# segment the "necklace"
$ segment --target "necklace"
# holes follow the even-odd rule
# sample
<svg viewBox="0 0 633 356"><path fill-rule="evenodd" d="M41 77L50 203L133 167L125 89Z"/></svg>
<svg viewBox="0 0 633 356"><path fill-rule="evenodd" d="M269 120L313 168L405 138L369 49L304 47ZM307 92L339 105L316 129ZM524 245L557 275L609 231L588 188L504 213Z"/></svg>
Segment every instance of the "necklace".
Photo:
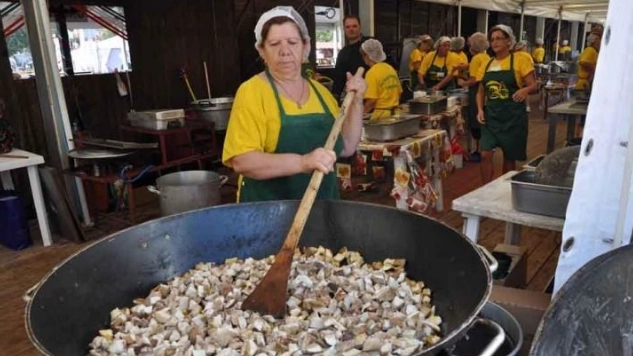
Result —
<svg viewBox="0 0 633 356"><path fill-rule="evenodd" d="M290 94L290 93L281 82L274 78L273 78L275 82L279 85L285 94L285 96L289 98L290 100L294 101L299 109L302 109L301 99L302 100L305 93L305 84L302 78L301 83L301 93L298 99L294 99Z"/></svg>

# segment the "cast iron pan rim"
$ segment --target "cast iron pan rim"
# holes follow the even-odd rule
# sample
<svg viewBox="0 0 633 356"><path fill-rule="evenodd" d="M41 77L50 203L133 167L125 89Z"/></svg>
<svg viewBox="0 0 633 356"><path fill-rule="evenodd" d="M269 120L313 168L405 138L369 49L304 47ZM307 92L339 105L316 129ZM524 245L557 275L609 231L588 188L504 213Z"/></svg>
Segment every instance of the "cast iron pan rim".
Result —
<svg viewBox="0 0 633 356"><path fill-rule="evenodd" d="M39 342L34 335L30 319L31 310L33 302L40 288L58 269L81 253L101 243L107 243L116 238L121 234L127 231L147 224L151 224L158 220L169 219L174 219L182 215L189 214L197 211L209 209L216 209L238 205L269 205L272 201L265 201L263 202L241 203L234 203L202 208L147 221L143 223L131 226L102 238L74 253L51 269L36 285L26 292L25 297L27 301L25 308L25 323L29 339L40 352L48 356L56 356L51 353ZM464 331L471 325L490 297L492 286L492 277L487 260L475 243L474 243L461 232L442 222L435 218L426 216L408 211L400 210L393 207L372 203L347 201L341 200L323 200L327 202L335 202L350 205L360 205L385 209L396 210L402 213L425 218L442 225L454 231L463 239L469 243L479 256L487 272L487 287L484 296L476 307L459 327L455 327L448 335L443 336L439 343L427 348L423 348L419 354L424 353L428 353L433 354L443 349L450 342L457 341L452 339ZM275 202L279 203L290 202L300 202L297 200L281 200ZM542 324L536 334L540 331Z"/></svg>
<svg viewBox="0 0 633 356"><path fill-rule="evenodd" d="M558 304L563 302L567 295L575 293L576 286L582 283L582 281L590 275L589 271L599 269L603 264L608 263L613 256L619 253L624 249L632 249L633 245L628 245L610 251L604 254L598 256L588 262L574 273L564 284L553 297L535 332L529 355L536 355L536 348L543 336L546 322L551 318L553 313L558 310L559 306Z"/></svg>

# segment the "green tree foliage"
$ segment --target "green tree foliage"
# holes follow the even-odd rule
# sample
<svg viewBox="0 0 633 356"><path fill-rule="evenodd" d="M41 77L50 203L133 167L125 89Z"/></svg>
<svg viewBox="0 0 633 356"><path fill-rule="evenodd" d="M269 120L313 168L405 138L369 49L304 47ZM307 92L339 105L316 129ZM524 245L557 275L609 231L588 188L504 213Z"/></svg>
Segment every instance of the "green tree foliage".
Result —
<svg viewBox="0 0 633 356"><path fill-rule="evenodd" d="M315 33L316 41L319 42L329 42L333 40L333 31L330 29L316 29Z"/></svg>

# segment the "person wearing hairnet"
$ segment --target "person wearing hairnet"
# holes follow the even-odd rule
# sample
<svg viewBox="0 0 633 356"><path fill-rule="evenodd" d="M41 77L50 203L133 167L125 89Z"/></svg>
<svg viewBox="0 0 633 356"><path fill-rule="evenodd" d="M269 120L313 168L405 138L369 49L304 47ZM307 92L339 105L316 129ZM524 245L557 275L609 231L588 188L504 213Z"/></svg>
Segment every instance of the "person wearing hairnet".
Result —
<svg viewBox="0 0 633 356"><path fill-rule="evenodd" d="M601 36L594 34L590 34L587 39L587 46L580 55L578 59L578 78L575 89L582 90L590 90L592 80L594 75L601 43Z"/></svg>
<svg viewBox="0 0 633 356"><path fill-rule="evenodd" d="M441 36L435 44L435 50L427 54L424 58L418 72L419 87L430 88L433 90L441 90L452 85L453 77L454 68L459 64L455 55L450 51L451 39L445 36Z"/></svg>
<svg viewBox="0 0 633 356"><path fill-rule="evenodd" d="M451 52L453 53L457 63L454 68L453 75L455 78L467 80L469 79L469 72L468 74L469 66L469 62L468 57L464 51L465 43L465 39L462 37L453 37L451 40Z"/></svg>
<svg viewBox="0 0 633 356"><path fill-rule="evenodd" d="M397 112L402 88L398 75L394 68L390 65L384 62L386 57L382 44L377 40L373 39L369 39L361 45L361 51L365 64L370 67L365 76L367 87L365 94L364 113L372 113L371 120L387 117L392 115Z"/></svg>
<svg viewBox="0 0 633 356"><path fill-rule="evenodd" d="M478 32L472 35L468 40L470 53L472 57L469 66L469 76L468 80L458 79L459 86L464 87L468 87L469 91L469 103L467 114L468 118L467 122L471 132L472 137L475 139L476 143L475 151L470 154L471 161L475 162L479 162L481 158L479 142L481 138L481 126L477 119L477 112L476 99L479 83L477 76L481 68L489 62L490 58L486 52L489 46L489 43L485 34Z"/></svg>
<svg viewBox="0 0 633 356"><path fill-rule="evenodd" d="M564 55L572 51L571 47L569 46L569 42L568 40L564 40L562 41L562 45L559 49L559 54Z"/></svg>
<svg viewBox="0 0 633 356"><path fill-rule="evenodd" d="M534 62L538 64L542 64L544 62L545 56L545 51L544 46L543 48L544 43L543 39L539 38L537 38L535 42L535 46L531 54Z"/></svg>
<svg viewBox="0 0 633 356"><path fill-rule="evenodd" d="M534 67L530 60L524 56L513 54L511 50L516 42L512 29L504 24L492 27L488 34L491 47L495 55L486 64L480 68L477 78L480 82L476 102L478 111L477 117L482 126L481 149L482 149L481 172L482 182L485 184L491 181L494 173L493 160L493 149L500 147L503 152L503 173L516 170L516 160L526 160L528 124L525 102L530 93L536 92L537 85L534 73Z"/></svg>
<svg viewBox="0 0 633 356"><path fill-rule="evenodd" d="M418 70L421 64L423 59L428 52L430 52L433 46L433 41L431 36L425 34L421 36L417 39L418 45L411 52L409 56L409 68L411 75L411 88L416 88L418 84Z"/></svg>
<svg viewBox="0 0 633 356"><path fill-rule="evenodd" d="M240 85L233 104L225 140L222 159L224 164L240 174L238 197L238 202L292 199L301 199L308 185L312 171L319 170L325 174L317 196L318 199L336 199L339 195L337 179L333 171L337 156L350 156L355 153L361 135L363 102L366 84L362 77L347 74L347 90L357 92L350 107L339 138L333 151L322 148L331 130L339 109L337 102L329 91L316 81L302 77L301 64L310 52L310 40L305 22L293 8L288 6L278 6L263 14L255 26L256 47L266 66L265 70Z"/></svg>

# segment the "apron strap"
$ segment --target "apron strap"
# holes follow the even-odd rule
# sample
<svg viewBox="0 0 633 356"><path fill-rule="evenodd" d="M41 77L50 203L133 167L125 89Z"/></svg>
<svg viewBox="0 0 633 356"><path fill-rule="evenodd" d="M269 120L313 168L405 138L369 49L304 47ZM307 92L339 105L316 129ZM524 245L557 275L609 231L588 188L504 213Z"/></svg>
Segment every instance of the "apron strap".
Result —
<svg viewBox="0 0 633 356"><path fill-rule="evenodd" d="M319 101L324 111L324 113L329 114L333 116L329 108L325 102L322 96L315 85L314 84L310 79L306 79L308 80L308 82L313 89L316 94Z"/></svg>
<svg viewBox="0 0 633 356"><path fill-rule="evenodd" d="M266 68L265 73L271 85L275 95L276 102L277 102L281 117L282 116L286 116L286 113L281 101L276 85L274 79L270 73L268 68Z"/></svg>

